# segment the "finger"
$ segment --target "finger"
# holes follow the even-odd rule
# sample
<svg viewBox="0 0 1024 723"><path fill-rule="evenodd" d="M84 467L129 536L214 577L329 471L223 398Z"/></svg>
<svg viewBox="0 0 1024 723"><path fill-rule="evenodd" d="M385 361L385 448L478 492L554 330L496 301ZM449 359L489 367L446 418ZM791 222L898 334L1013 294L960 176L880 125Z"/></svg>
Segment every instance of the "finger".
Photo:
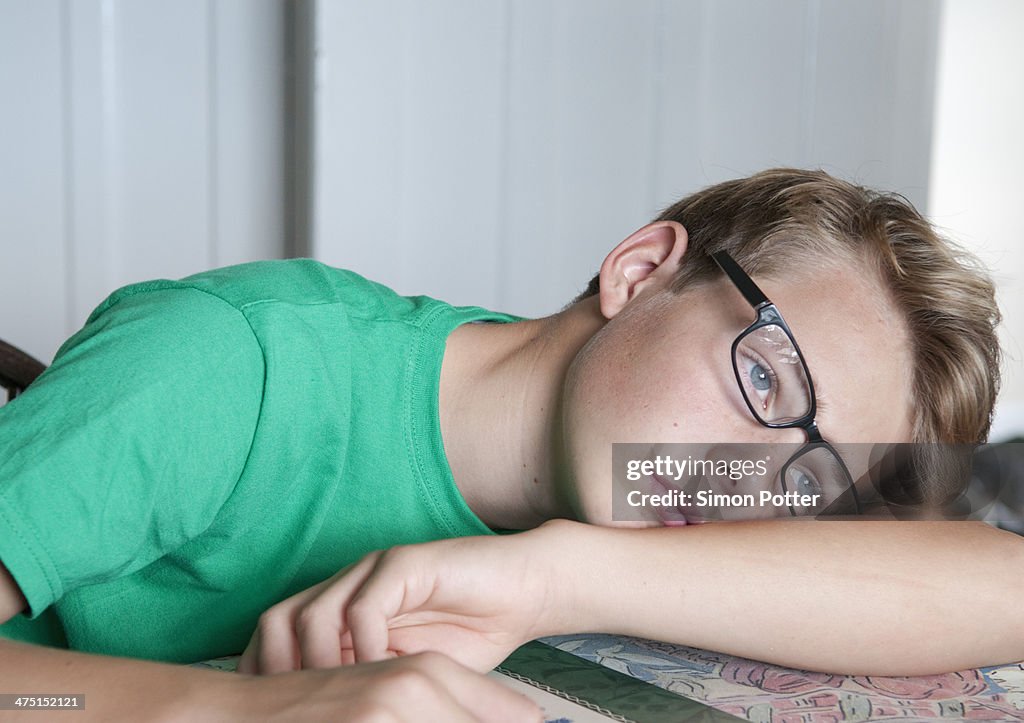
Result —
<svg viewBox="0 0 1024 723"><path fill-rule="evenodd" d="M281 609L274 611L275 615L265 622L261 616L260 645L257 651L257 667L260 674L271 674L301 670L299 646L294 633L293 621L298 608Z"/></svg>
<svg viewBox="0 0 1024 723"><path fill-rule="evenodd" d="M349 601L364 584L367 578L371 575L379 557L380 552L373 552L329 580L297 613L294 626L299 648L302 668L320 668L335 667L343 664L342 645L343 612Z"/></svg>
<svg viewBox="0 0 1024 723"><path fill-rule="evenodd" d="M449 689L448 685L431 674L423 674L421 678L422 683L400 687L394 696L389 697L389 708L395 720L410 723L419 723L424 720L439 721L458 723L481 723L482 719L467 709Z"/></svg>
<svg viewBox="0 0 1024 723"><path fill-rule="evenodd" d="M254 649L254 664L256 674L270 674L293 671L301 669L301 658L299 642L295 633L295 621L299 611L307 605L329 581L324 582L295 594L270 608L261 615L257 628L259 635L258 644Z"/></svg>
<svg viewBox="0 0 1024 723"><path fill-rule="evenodd" d="M418 655L430 671L446 684L449 691L474 718L491 723L517 723L542 720L542 710L537 704L496 679L473 671L440 653L425 653Z"/></svg>
<svg viewBox="0 0 1024 723"><path fill-rule="evenodd" d="M257 627L252 636L247 646L240 657L236 667L236 673L243 674L258 674L256 663L257 652L260 643L259 628Z"/></svg>
<svg viewBox="0 0 1024 723"><path fill-rule="evenodd" d="M406 566L402 561L409 558L401 558L393 552L387 555L381 555L373 571L345 608L343 632L350 632L356 662L376 662L387 658L389 635L388 621L403 612L406 606L420 604L419 600L407 600L408 583L404 570Z"/></svg>

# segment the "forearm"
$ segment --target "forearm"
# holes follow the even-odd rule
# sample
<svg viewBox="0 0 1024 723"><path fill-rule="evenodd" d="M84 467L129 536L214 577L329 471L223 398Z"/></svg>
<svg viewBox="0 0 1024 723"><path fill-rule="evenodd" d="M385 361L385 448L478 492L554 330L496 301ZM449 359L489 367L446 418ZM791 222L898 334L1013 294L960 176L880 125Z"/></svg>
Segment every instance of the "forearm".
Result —
<svg viewBox="0 0 1024 723"><path fill-rule="evenodd" d="M562 603L575 611L572 620L556 615L550 628L554 632L601 631L655 638L800 668L838 673L886 675L922 675L1024 659L1024 621L1017 607L1022 596L1020 568L1024 561L1024 540L979 523L929 522L816 522L764 521L632 530L563 525L563 548L578 551L560 574L559 586L570 599Z"/></svg>
<svg viewBox="0 0 1024 723"><path fill-rule="evenodd" d="M239 686L251 677L173 665L54 649L0 639L0 692L11 694L84 695L85 708L75 714L75 721L145 720L155 721L188 720L203 721L232 720L241 716L242 693ZM19 713L0 709L0 721L17 719Z"/></svg>

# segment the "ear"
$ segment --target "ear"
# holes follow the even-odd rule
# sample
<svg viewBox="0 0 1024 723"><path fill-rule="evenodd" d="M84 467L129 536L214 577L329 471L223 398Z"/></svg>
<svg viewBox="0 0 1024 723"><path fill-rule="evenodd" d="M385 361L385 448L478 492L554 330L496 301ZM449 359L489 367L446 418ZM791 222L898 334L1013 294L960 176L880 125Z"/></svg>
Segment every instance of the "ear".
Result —
<svg viewBox="0 0 1024 723"><path fill-rule="evenodd" d="M608 254L600 269L600 307L603 316L608 319L612 318L633 298L640 292L650 287L668 284L672 279L687 248L688 236L682 225L674 221L658 221L641 228L623 241Z"/></svg>

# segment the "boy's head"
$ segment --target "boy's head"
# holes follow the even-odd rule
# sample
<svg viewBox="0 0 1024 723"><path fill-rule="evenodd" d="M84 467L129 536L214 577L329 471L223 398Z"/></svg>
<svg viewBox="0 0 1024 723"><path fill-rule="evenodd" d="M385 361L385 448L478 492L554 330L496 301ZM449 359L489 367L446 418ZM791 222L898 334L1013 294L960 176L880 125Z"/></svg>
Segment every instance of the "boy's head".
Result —
<svg viewBox="0 0 1024 723"><path fill-rule="evenodd" d="M577 302L597 304L607 321L578 354L567 377L565 431L568 454L578 463L602 441L803 441L802 431L761 429L744 406L729 360L729 346L755 314L712 259L711 253L725 249L764 290L788 322L807 361L819 401L818 424L825 438L838 442L978 442L986 440L999 382L999 350L995 330L999 317L992 284L974 259L946 242L903 197L873 192L817 171L774 169L743 179L721 183L682 199L613 250ZM613 426L585 420L617 417Z"/></svg>

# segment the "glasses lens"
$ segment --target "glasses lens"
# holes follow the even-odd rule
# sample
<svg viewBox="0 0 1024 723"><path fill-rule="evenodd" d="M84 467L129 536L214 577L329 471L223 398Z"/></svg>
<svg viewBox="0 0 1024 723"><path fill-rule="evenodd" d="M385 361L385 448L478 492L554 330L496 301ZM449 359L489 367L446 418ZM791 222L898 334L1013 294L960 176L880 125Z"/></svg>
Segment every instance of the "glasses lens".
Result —
<svg viewBox="0 0 1024 723"><path fill-rule="evenodd" d="M761 421L774 424L784 424L803 418L811 411L811 392L807 373L801 358L789 336L782 327L774 324L760 327L742 337L735 349L735 363L741 387L755 414Z"/></svg>
<svg viewBox="0 0 1024 723"><path fill-rule="evenodd" d="M857 510L852 488L853 482L844 464L828 446L817 446L807 448L788 462L783 472L782 479L785 491L808 496L800 501L809 503L793 507L797 512L817 513L829 508L830 513L840 514L853 513Z"/></svg>

